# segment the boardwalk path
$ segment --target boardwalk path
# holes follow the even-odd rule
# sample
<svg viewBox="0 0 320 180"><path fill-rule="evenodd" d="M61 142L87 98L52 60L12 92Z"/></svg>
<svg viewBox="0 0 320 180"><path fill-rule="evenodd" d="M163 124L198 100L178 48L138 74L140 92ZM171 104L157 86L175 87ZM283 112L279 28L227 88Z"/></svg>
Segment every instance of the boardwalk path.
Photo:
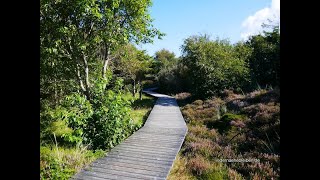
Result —
<svg viewBox="0 0 320 180"><path fill-rule="evenodd" d="M150 89L143 92L159 98L158 99L144 126L120 144L111 150L106 157L97 160L90 165L90 166L74 176L73 179L97 180L108 179L135 180L140 179L166 179L174 162L175 158L181 147L187 132L187 127L180 110L175 99L166 95L155 93Z"/></svg>

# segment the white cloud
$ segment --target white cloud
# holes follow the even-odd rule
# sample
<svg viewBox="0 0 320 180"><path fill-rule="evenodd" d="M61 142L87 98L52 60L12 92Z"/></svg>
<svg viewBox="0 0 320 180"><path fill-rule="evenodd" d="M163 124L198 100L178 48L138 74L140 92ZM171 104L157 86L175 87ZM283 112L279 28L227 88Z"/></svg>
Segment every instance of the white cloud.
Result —
<svg viewBox="0 0 320 180"><path fill-rule="evenodd" d="M266 7L258 11L253 15L250 16L243 21L242 26L243 30L241 34L241 38L245 40L248 39L249 36L253 35L258 34L262 31L262 27L261 26L263 23L270 24L269 21L270 19L273 23L277 23L280 24L279 19L280 21L280 0L272 0L271 5L270 7Z"/></svg>

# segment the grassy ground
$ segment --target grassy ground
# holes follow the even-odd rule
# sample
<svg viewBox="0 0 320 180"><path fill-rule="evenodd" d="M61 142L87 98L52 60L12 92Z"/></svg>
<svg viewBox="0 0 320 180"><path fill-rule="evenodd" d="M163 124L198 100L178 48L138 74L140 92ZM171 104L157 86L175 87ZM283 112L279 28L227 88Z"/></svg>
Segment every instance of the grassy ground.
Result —
<svg viewBox="0 0 320 180"><path fill-rule="evenodd" d="M186 166L187 165L187 161L186 158L181 155L181 153L180 152L177 156L175 161L174 162L173 166L167 179L168 180L196 180L196 179L189 171Z"/></svg>
<svg viewBox="0 0 320 180"><path fill-rule="evenodd" d="M225 91L221 97L216 97L206 100L193 100L189 93L177 94L178 103L181 107L182 113L187 123L188 131L185 141L170 173L168 179L210 179L214 180L227 179L251 179L255 180L266 179L280 179L280 132L279 128L280 124L280 95L279 90L259 90L246 94L236 94L231 91ZM258 160L249 162L218 162L222 159L241 159Z"/></svg>
<svg viewBox="0 0 320 180"><path fill-rule="evenodd" d="M85 166L89 164L96 159L104 156L106 152L102 151L98 151L94 152L85 148L87 147L72 147L72 148L53 146L42 146L40 149L40 179L69 179L73 175L79 171Z"/></svg>
<svg viewBox="0 0 320 180"><path fill-rule="evenodd" d="M65 147L53 145L51 146L41 146L40 151L40 179L68 179L84 167L89 164L93 161L99 158L104 156L106 152L101 150L94 151L90 150L83 146L71 147ZM130 114L138 130L145 122L154 104L155 100L153 97L147 96L143 94L142 99L140 101L137 94L137 97L133 97L129 92L123 95L127 99L132 101L132 108Z"/></svg>
<svg viewBox="0 0 320 180"><path fill-rule="evenodd" d="M130 99L133 103L132 104L132 110L130 113L131 117L136 125L139 127L141 127L145 122L149 114L153 107L155 102L155 98L144 94L142 96L142 100L139 99L138 94L137 97L132 97L132 95L130 94L126 94L125 96Z"/></svg>

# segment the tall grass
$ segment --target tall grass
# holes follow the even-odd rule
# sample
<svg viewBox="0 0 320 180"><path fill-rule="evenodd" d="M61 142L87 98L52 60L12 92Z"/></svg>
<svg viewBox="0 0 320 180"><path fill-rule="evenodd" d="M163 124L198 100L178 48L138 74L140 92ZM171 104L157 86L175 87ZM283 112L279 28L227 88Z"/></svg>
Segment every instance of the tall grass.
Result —
<svg viewBox="0 0 320 180"><path fill-rule="evenodd" d="M73 175L79 171L85 166L89 164L96 159L105 155L105 151L99 150L96 151L88 150L86 146L78 145L76 147L68 148L64 147L60 147L56 145L52 146L40 146L40 179L69 179Z"/></svg>

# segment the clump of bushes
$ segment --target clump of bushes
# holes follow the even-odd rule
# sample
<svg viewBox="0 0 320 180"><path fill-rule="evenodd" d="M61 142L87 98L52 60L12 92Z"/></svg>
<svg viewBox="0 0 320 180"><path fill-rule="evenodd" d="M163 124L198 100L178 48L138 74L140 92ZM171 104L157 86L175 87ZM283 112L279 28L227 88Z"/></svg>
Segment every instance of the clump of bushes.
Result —
<svg viewBox="0 0 320 180"><path fill-rule="evenodd" d="M80 143L87 144L92 149L101 149L105 150L114 146L119 143L128 136L135 130L135 126L130 116L130 106L131 102L123 97L120 91L116 89L104 91L96 89L94 95L95 97L91 100L86 99L86 97L77 93L74 93L65 97L61 104L53 108L49 108L41 113L43 121L50 122L43 132L44 139L51 140L56 136L59 143L73 145ZM121 82L118 82L119 86L121 86Z"/></svg>

